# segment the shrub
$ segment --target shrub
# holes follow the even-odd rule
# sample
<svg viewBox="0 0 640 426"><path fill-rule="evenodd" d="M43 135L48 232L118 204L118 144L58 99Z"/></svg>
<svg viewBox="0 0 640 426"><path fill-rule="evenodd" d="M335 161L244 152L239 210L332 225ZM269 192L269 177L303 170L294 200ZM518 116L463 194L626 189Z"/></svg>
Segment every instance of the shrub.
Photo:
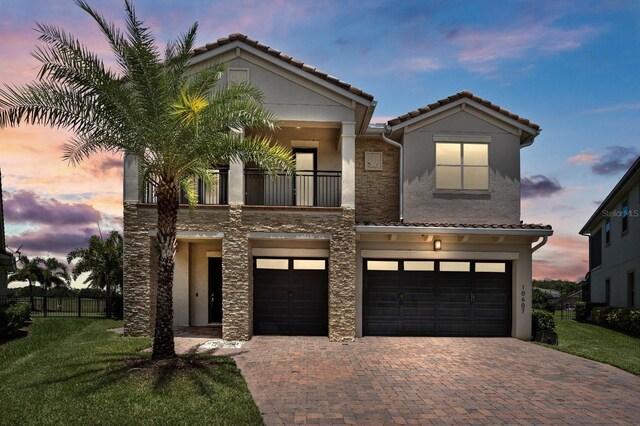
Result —
<svg viewBox="0 0 640 426"><path fill-rule="evenodd" d="M534 287L532 291L532 305L533 309L541 309L549 312L554 313L556 308L556 302L552 295Z"/></svg>
<svg viewBox="0 0 640 426"><path fill-rule="evenodd" d="M533 309L532 314L532 336L536 337L536 332L544 330L553 331L555 330L555 323L554 319L553 314L545 310L539 309Z"/></svg>
<svg viewBox="0 0 640 426"><path fill-rule="evenodd" d="M583 301L577 301L575 305L575 317L576 321L582 322L586 322L588 319L590 313L587 310L587 303Z"/></svg>
<svg viewBox="0 0 640 426"><path fill-rule="evenodd" d="M593 324L610 328L636 336L640 336L640 310L636 309L622 308L618 308L608 306L604 307L594 307L589 317L588 321Z"/></svg>
<svg viewBox="0 0 640 426"><path fill-rule="evenodd" d="M25 304L8 305L0 309L0 337L5 338L14 336L29 318L30 314L30 307Z"/></svg>

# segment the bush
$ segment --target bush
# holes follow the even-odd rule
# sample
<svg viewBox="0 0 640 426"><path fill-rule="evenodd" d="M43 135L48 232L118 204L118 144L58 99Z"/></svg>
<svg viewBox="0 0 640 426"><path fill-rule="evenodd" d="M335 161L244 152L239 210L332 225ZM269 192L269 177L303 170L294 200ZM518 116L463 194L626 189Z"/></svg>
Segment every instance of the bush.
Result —
<svg viewBox="0 0 640 426"><path fill-rule="evenodd" d="M589 314L587 311L587 303L583 301L577 301L575 305L575 317L576 321L582 322L586 322L588 320Z"/></svg>
<svg viewBox="0 0 640 426"><path fill-rule="evenodd" d="M534 287L532 291L532 309L541 309L549 312L554 313L556 308L556 302L552 295Z"/></svg>
<svg viewBox="0 0 640 426"><path fill-rule="evenodd" d="M0 309L0 337L3 338L13 337L29 318L30 314L30 307L25 304L18 304L6 306Z"/></svg>
<svg viewBox="0 0 640 426"><path fill-rule="evenodd" d="M555 330L555 323L554 319L553 314L545 310L539 309L533 309L532 314L532 336L535 337L537 332L542 330L553 331Z"/></svg>
<svg viewBox="0 0 640 426"><path fill-rule="evenodd" d="M636 309L622 308L618 308L608 306L604 307L594 307L589 317L588 321L593 324L610 328L636 336L640 336L640 310Z"/></svg>

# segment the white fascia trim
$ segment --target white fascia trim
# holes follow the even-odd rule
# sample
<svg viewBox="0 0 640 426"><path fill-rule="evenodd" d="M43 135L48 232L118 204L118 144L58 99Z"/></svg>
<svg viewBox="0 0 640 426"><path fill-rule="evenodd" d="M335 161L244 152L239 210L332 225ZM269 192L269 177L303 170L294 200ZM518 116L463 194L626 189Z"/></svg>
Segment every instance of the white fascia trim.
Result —
<svg viewBox="0 0 640 426"><path fill-rule="evenodd" d="M349 91L343 89L335 85L308 72L287 63L252 47L238 40L236 40L228 44L221 46L202 54L198 55L191 60L190 65L194 65L212 58L238 47L258 57L281 67L297 75L305 78L323 87L339 94L363 105L368 107L372 105L372 101L359 96Z"/></svg>
<svg viewBox="0 0 640 426"><path fill-rule="evenodd" d="M547 229L514 229L492 228L473 228L451 227L430 227L408 226L387 226L365 225L360 225L356 227L356 233L369 234L381 233L386 234L396 233L401 234L418 234L427 235L432 234L443 235L447 234L458 235L479 235L494 236L498 235L513 236L549 236L553 234L553 230Z"/></svg>
<svg viewBox="0 0 640 426"><path fill-rule="evenodd" d="M225 236L223 232L211 232L189 231L177 231L177 239L221 239ZM149 236L153 237L157 237L157 230L149 230Z"/></svg>
<svg viewBox="0 0 640 426"><path fill-rule="evenodd" d="M266 257L292 257L303 258L307 257L312 258L329 258L329 249L322 249L282 248L252 248L252 255L255 257L265 256Z"/></svg>
<svg viewBox="0 0 640 426"><path fill-rule="evenodd" d="M464 97L444 106L420 115L391 127L391 132L401 129L427 118L441 113L465 103L495 118L511 125L528 133L536 135L538 131L532 128L491 109L469 98Z"/></svg>
<svg viewBox="0 0 640 426"><path fill-rule="evenodd" d="M331 240L331 234L327 233L280 233L258 232L248 232L247 236L249 239L262 240L322 240L327 241Z"/></svg>
<svg viewBox="0 0 640 426"><path fill-rule="evenodd" d="M480 252L476 251L438 251L416 250L382 250L366 249L360 251L362 259L404 259L451 260L519 260L519 252L494 252L484 251Z"/></svg>

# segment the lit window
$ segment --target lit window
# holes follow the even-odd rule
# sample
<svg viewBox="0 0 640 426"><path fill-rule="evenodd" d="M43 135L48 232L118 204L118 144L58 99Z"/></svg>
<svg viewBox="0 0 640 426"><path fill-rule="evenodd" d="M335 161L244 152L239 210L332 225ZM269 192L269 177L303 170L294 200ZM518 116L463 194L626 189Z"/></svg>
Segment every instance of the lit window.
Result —
<svg viewBox="0 0 640 426"><path fill-rule="evenodd" d="M288 262L289 264L289 259L265 259L261 258L256 260L256 269L268 269L287 270L289 267Z"/></svg>
<svg viewBox="0 0 640 426"><path fill-rule="evenodd" d="M504 273L506 270L506 264L501 262L500 263L490 262L492 263L486 262L476 262L475 267L475 272L499 273Z"/></svg>
<svg viewBox="0 0 640 426"><path fill-rule="evenodd" d="M447 272L469 272L471 269L470 262L464 262L444 261L440 261L440 271Z"/></svg>
<svg viewBox="0 0 640 426"><path fill-rule="evenodd" d="M325 270L325 260L322 259L320 260L294 259L293 264L294 269L299 270Z"/></svg>
<svg viewBox="0 0 640 426"><path fill-rule="evenodd" d="M404 261L404 271L435 271L435 261Z"/></svg>
<svg viewBox="0 0 640 426"><path fill-rule="evenodd" d="M436 143L436 189L454 189L487 190L489 186L488 144L482 143Z"/></svg>
<svg viewBox="0 0 640 426"><path fill-rule="evenodd" d="M390 271L398 271L398 261L376 261L368 260L367 263L367 270Z"/></svg>

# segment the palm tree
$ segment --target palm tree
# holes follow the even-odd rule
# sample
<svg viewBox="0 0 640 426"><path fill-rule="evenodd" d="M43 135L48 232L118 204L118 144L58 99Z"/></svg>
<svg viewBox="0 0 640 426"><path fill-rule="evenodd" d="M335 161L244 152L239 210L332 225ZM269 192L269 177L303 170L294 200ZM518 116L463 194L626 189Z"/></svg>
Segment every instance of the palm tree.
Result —
<svg viewBox="0 0 640 426"><path fill-rule="evenodd" d="M122 291L123 283L123 236L117 231L112 231L107 238L95 235L90 237L87 248L82 248L76 249L70 252L67 257L67 261L70 265L76 259L76 263L72 271L73 278L77 279L80 274L85 273L90 273L84 282L94 288L106 290L107 300L107 308L106 315L109 319L112 313L111 302L112 293L116 291Z"/></svg>
<svg viewBox="0 0 640 426"><path fill-rule="evenodd" d="M45 294L52 287L70 287L70 278L67 266L62 263L56 258L49 257L47 258L34 258L33 260L41 270L39 280L45 290Z"/></svg>
<svg viewBox="0 0 640 426"><path fill-rule="evenodd" d="M192 205L197 196L190 183L195 175L210 183L212 177L207 171L213 165L231 161L250 162L270 172L291 171L294 167L290 150L270 143L270 138L261 136L244 137L242 130L251 130L251 135L266 134L277 127L275 116L263 107L261 93L248 84L218 85L225 69L218 65L196 70L189 68L197 30L197 22L176 40L168 43L162 56L153 34L137 16L130 0L125 0L125 29L119 29L82 0L76 0L77 5L93 18L106 38L116 59L117 70L108 69L99 57L71 35L53 26L35 24L44 46L36 48L34 56L41 64L37 80L22 87L8 86L0 90L0 127L16 126L22 123L41 124L70 130L74 135L65 147L64 158L75 165L95 153L105 151L136 156L143 184L148 182L155 186L157 197L157 294L155 331L152 360L175 357L172 324L172 290L179 192L182 187Z"/></svg>
<svg viewBox="0 0 640 426"><path fill-rule="evenodd" d="M33 284L42 281L42 271L39 266L40 258L29 259L26 255L19 254L17 264L21 266L13 274L8 277L8 282L22 282L27 281L29 288L29 296L31 308L33 311L35 307L33 292Z"/></svg>

